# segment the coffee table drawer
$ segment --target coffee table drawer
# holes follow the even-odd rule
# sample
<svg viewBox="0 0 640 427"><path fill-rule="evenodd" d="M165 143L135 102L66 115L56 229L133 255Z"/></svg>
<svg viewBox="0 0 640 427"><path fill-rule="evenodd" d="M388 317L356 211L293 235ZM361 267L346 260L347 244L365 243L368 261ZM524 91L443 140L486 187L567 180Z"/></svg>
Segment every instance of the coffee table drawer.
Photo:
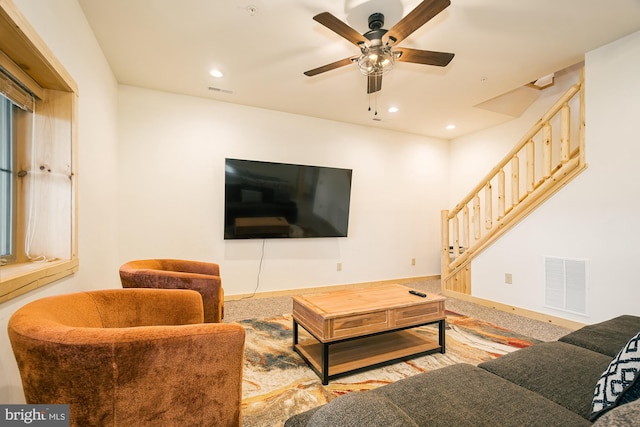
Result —
<svg viewBox="0 0 640 427"><path fill-rule="evenodd" d="M395 322L395 327L402 327L423 324L435 320L441 319L445 317L444 302L439 302L437 303L432 303L395 309L393 315Z"/></svg>
<svg viewBox="0 0 640 427"><path fill-rule="evenodd" d="M369 313L335 318L330 320L331 325L329 328L331 339L345 338L365 335L386 330L389 328L388 316L386 311L380 311Z"/></svg>

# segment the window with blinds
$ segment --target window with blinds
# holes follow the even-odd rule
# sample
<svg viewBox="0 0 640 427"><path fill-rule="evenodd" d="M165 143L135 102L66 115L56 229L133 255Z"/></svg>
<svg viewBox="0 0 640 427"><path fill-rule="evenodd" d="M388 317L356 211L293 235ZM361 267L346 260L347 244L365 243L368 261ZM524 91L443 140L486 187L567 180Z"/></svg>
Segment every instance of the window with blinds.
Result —
<svg viewBox="0 0 640 427"><path fill-rule="evenodd" d="M17 248L16 244L18 207L16 195L17 157L18 148L17 144L25 137L18 138L17 123L17 118L28 112L30 117L35 107L35 97L10 76L4 69L0 67L0 186L1 190L0 195L0 266L17 260Z"/></svg>
<svg viewBox="0 0 640 427"><path fill-rule="evenodd" d="M76 273L79 267L77 248L76 168L78 87L73 79L13 3L0 0L0 100L0 176L0 303Z"/></svg>
<svg viewBox="0 0 640 427"><path fill-rule="evenodd" d="M8 98L1 96L0 99L0 209L0 265L4 265L11 260L15 259L14 246L15 203L14 199L15 187L13 175L15 166L14 157L14 151L12 141L12 112L13 106L11 102Z"/></svg>

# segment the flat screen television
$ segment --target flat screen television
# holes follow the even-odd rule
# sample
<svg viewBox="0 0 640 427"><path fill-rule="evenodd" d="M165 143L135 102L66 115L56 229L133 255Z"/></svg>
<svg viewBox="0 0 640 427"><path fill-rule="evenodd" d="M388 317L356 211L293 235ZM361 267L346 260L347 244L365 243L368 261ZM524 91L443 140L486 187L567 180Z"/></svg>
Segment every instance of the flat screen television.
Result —
<svg viewBox="0 0 640 427"><path fill-rule="evenodd" d="M237 239L346 237L348 228L352 170L346 169L235 159L226 158L225 166L224 239Z"/></svg>

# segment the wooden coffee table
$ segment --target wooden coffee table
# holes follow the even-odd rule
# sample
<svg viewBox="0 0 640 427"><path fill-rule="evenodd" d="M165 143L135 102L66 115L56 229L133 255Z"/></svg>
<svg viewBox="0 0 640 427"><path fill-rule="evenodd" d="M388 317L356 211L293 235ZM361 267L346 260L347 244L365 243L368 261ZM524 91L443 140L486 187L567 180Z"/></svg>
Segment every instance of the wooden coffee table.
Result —
<svg viewBox="0 0 640 427"><path fill-rule="evenodd" d="M321 378L324 385L331 379L351 373L435 352L445 353L445 298L429 293L425 298L409 293L411 288L395 284L372 287L337 291L293 297L293 348ZM439 331L437 342L408 329L437 322ZM312 336L300 343L298 326L302 327Z"/></svg>

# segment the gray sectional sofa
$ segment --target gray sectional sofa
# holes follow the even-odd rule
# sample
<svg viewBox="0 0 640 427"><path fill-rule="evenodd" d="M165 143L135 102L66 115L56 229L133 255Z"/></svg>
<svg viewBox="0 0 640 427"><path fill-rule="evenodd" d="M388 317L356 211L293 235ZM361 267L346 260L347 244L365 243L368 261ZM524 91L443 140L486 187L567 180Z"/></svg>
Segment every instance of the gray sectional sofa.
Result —
<svg viewBox="0 0 640 427"><path fill-rule="evenodd" d="M286 421L285 427L340 427L483 426L640 426L640 391L639 368L640 317L625 315L598 324L590 325L568 334L557 341L537 344L475 366L467 364L457 364L401 380L370 391L349 393L333 400L329 403L294 416ZM618 396L609 394L610 389L618 393L622 384L625 388ZM611 406L603 408L602 392ZM624 376L624 382L616 382L614 374ZM603 389L595 394L597 383Z"/></svg>

